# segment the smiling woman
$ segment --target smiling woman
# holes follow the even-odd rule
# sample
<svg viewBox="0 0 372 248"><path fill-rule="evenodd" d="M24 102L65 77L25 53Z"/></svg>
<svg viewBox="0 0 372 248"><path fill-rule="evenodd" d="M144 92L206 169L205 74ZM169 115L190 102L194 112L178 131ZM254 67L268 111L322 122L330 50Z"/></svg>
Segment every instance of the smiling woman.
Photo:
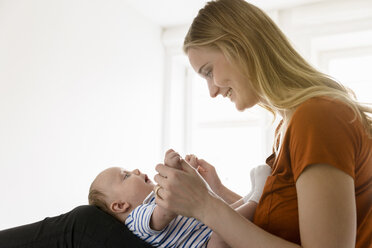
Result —
<svg viewBox="0 0 372 248"><path fill-rule="evenodd" d="M235 103L237 109L242 111L255 105L258 103L258 97L249 83L245 84L244 82L249 82L250 79L239 71L239 69L229 62L221 51L213 48L190 48L187 52L191 65L195 71L203 77L204 77L208 85L210 96L214 98L221 94L224 97L229 97L231 101ZM247 86L241 87L246 84Z"/></svg>
<svg viewBox="0 0 372 248"><path fill-rule="evenodd" d="M186 35L183 47L193 69L207 81L210 97L231 95L231 99L238 110L245 110L255 105L259 105L282 118L274 145L274 153L265 161L274 170L267 180L252 222L248 222L221 199L225 197L224 192L210 192L198 173L186 166L180 171L171 170L163 165L158 165L155 181L162 186L158 193L157 203L164 208L182 215L191 216L201 220L222 236L223 240L232 247L315 247L369 247L371 239L372 189L372 121L371 116L372 110L368 105L358 102L350 91L329 76L319 71L311 65L294 49L285 36L272 20L261 10L243 0L219 0L209 2L197 14ZM218 136L208 141L220 145ZM234 150L235 142L228 144L228 150ZM253 205L248 202L241 207L248 209ZM244 154L250 155L248 149Z"/></svg>

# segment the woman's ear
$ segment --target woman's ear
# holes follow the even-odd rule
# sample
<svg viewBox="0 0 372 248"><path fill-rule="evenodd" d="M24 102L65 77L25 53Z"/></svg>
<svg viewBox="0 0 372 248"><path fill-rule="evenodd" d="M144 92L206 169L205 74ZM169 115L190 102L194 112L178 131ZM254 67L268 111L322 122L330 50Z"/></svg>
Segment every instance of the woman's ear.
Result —
<svg viewBox="0 0 372 248"><path fill-rule="evenodd" d="M131 204L127 202L119 201L115 201L111 203L110 208L113 213L124 213L128 211L131 207Z"/></svg>

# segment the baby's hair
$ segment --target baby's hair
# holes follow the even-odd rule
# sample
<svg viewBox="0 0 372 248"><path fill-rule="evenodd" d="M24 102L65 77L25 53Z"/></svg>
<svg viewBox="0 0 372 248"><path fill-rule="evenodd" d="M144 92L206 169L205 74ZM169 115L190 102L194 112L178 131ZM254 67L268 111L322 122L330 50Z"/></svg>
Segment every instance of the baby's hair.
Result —
<svg viewBox="0 0 372 248"><path fill-rule="evenodd" d="M97 207L103 211L117 218L111 210L110 212L110 210L106 203L105 199L106 195L102 192L96 189L94 189L91 187L89 191L88 200L89 205L92 205Z"/></svg>

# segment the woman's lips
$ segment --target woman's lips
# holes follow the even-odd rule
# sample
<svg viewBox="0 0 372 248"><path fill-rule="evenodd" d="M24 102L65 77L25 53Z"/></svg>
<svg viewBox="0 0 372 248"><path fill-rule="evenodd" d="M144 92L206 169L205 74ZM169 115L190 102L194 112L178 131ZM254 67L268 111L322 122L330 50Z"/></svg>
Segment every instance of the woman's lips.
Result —
<svg viewBox="0 0 372 248"><path fill-rule="evenodd" d="M226 97L230 98L232 94L232 88L229 88L229 89L226 94Z"/></svg>

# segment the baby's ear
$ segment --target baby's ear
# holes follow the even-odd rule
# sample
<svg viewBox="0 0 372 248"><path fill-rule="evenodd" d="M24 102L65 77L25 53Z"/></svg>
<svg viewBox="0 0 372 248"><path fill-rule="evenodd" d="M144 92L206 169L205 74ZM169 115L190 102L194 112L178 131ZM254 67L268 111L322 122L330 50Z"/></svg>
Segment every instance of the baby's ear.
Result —
<svg viewBox="0 0 372 248"><path fill-rule="evenodd" d="M114 213L118 214L119 213L124 213L131 209L131 204L127 202L119 201L114 201L110 206L110 210Z"/></svg>

